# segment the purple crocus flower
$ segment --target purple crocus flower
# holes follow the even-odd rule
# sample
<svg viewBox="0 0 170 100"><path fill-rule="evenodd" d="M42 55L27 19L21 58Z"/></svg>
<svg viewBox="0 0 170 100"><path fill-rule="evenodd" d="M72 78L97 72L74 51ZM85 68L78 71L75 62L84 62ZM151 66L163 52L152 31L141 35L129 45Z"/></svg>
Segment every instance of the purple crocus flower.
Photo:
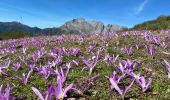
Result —
<svg viewBox="0 0 170 100"><path fill-rule="evenodd" d="M83 58L84 65L85 63L86 65L90 70L89 73L89 76L92 72L95 66L97 65L98 61L94 59L89 59L87 60Z"/></svg>
<svg viewBox="0 0 170 100"><path fill-rule="evenodd" d="M111 58L109 54L105 54L105 58L101 61L103 61L103 63L108 64L108 62L109 62Z"/></svg>
<svg viewBox="0 0 170 100"><path fill-rule="evenodd" d="M105 54L105 59L104 57L103 62L107 64L107 63L111 63L111 64L116 62L118 59L119 55L114 56L116 55L113 54L112 58L109 54Z"/></svg>
<svg viewBox="0 0 170 100"><path fill-rule="evenodd" d="M39 58L40 59L46 52L44 49L44 48L39 49L41 50L35 51L34 50L33 57L34 62L37 62Z"/></svg>
<svg viewBox="0 0 170 100"><path fill-rule="evenodd" d="M61 55L65 55L69 56L69 52L68 49L67 49L63 47L63 48L60 49L60 53Z"/></svg>
<svg viewBox="0 0 170 100"><path fill-rule="evenodd" d="M113 54L111 61L111 62L115 62L119 59L119 55L115 55Z"/></svg>
<svg viewBox="0 0 170 100"><path fill-rule="evenodd" d="M72 49L70 54L74 56L76 56L78 53L80 49L78 48L74 48Z"/></svg>
<svg viewBox="0 0 170 100"><path fill-rule="evenodd" d="M26 76L24 72L22 75L22 79L21 77L22 82L26 85L28 81L28 77L29 78L31 74L30 70Z"/></svg>
<svg viewBox="0 0 170 100"><path fill-rule="evenodd" d="M113 73L111 77L112 78L118 83L119 83L121 79L123 79L124 76L126 76L122 74L121 76L118 76L116 72L117 71L113 71Z"/></svg>
<svg viewBox="0 0 170 100"><path fill-rule="evenodd" d="M93 88L91 87L95 84L94 83L100 75L101 74L98 74L92 77L82 81L78 84L77 83L77 88L79 89L73 89L80 94L82 94L87 92L91 89L89 88ZM88 85L85 85L86 84Z"/></svg>
<svg viewBox="0 0 170 100"><path fill-rule="evenodd" d="M18 71L19 68L20 70L21 64L19 62L15 64L13 64L13 65L16 71Z"/></svg>
<svg viewBox="0 0 170 100"><path fill-rule="evenodd" d="M148 90L150 85L151 85L152 80L153 79L149 78L147 83L146 80L142 75L141 77L139 72L139 74L134 74L136 73L126 71L127 75L128 75L136 80L136 82L140 85L143 90L143 92L147 91Z"/></svg>
<svg viewBox="0 0 170 100"><path fill-rule="evenodd" d="M61 64L63 60L63 56L59 55L55 58L55 61L56 65L60 65Z"/></svg>
<svg viewBox="0 0 170 100"><path fill-rule="evenodd" d="M53 60L54 61L49 62L51 61L47 61L47 66L48 64L50 68L51 68L56 66L56 62Z"/></svg>
<svg viewBox="0 0 170 100"><path fill-rule="evenodd" d="M153 42L158 45L161 45L162 40L160 40L162 39L156 36L153 36Z"/></svg>
<svg viewBox="0 0 170 100"><path fill-rule="evenodd" d="M27 64L25 56L19 56L19 58L26 66Z"/></svg>
<svg viewBox="0 0 170 100"><path fill-rule="evenodd" d="M154 46L150 46L146 45L145 46L147 50L149 55L152 56L154 55L156 50Z"/></svg>
<svg viewBox="0 0 170 100"><path fill-rule="evenodd" d="M170 63L164 59L162 63L162 66L163 64L166 68L168 72L168 78L170 78Z"/></svg>
<svg viewBox="0 0 170 100"><path fill-rule="evenodd" d="M136 48L138 49L142 48L142 46L139 42L137 45L136 43Z"/></svg>
<svg viewBox="0 0 170 100"><path fill-rule="evenodd" d="M66 63L67 70L66 73L66 77L67 77L69 72L73 65L74 64L76 64L78 67L78 63L74 60L70 61L72 62Z"/></svg>
<svg viewBox="0 0 170 100"><path fill-rule="evenodd" d="M62 78L64 77L61 77L59 74L57 77L57 84L58 84L56 88L56 86L52 86L52 90L53 90L52 94L55 95L56 99L56 100L60 100L65 99L63 98L68 96L66 95L68 91L72 89L73 85L73 84L68 85L64 90L63 87L63 80L66 80Z"/></svg>
<svg viewBox="0 0 170 100"><path fill-rule="evenodd" d="M17 46L13 45L9 47L9 51L14 54L16 51L16 47Z"/></svg>
<svg viewBox="0 0 170 100"><path fill-rule="evenodd" d="M7 69L9 66L11 61L9 59L5 64L1 65L0 66L0 75L3 74L3 75L7 75L3 70L3 69Z"/></svg>
<svg viewBox="0 0 170 100"><path fill-rule="evenodd" d="M29 47L25 47L25 45L22 49L23 54L26 54L26 52L28 48Z"/></svg>
<svg viewBox="0 0 170 100"><path fill-rule="evenodd" d="M48 54L53 57L55 58L55 57L59 55L59 49L57 48L52 48L51 52L49 53Z"/></svg>
<svg viewBox="0 0 170 100"><path fill-rule="evenodd" d="M135 80L140 84L141 88L142 86L143 92L144 92L148 90L150 85L151 85L152 80L153 79L149 78L147 83L146 80L143 76L142 76L140 77L138 77L140 78Z"/></svg>
<svg viewBox="0 0 170 100"><path fill-rule="evenodd" d="M93 70L97 64L98 63L99 55L100 55L102 51L101 47L100 49L98 49L97 55L92 57L93 58L88 60L84 59L83 60L83 61L90 70L89 73L90 76Z"/></svg>
<svg viewBox="0 0 170 100"><path fill-rule="evenodd" d="M119 67L118 65L119 70L123 73L121 74L126 74L126 71L133 71L135 68L136 66L137 65L129 60L125 61L125 60L121 62L119 62Z"/></svg>
<svg viewBox="0 0 170 100"><path fill-rule="evenodd" d="M7 89L6 87L5 92L3 96L2 89L3 85L1 85L0 88L0 100L9 100L10 91L10 87L11 86L7 85Z"/></svg>
<svg viewBox="0 0 170 100"><path fill-rule="evenodd" d="M49 71L50 68L46 66L42 66L38 68L37 68L39 73L44 77L47 79L50 75L51 73L50 69Z"/></svg>
<svg viewBox="0 0 170 100"><path fill-rule="evenodd" d="M57 76L57 78L60 77L61 78L63 83L65 82L66 78L66 76L65 76L62 68L60 66L59 70L60 69L59 71L57 67L55 71L55 72Z"/></svg>
<svg viewBox="0 0 170 100"><path fill-rule="evenodd" d="M39 91L37 88L33 87L31 87L34 92L39 98L41 100L51 100L52 94L52 85L50 83L48 86L48 91L46 93L45 99L43 96Z"/></svg>
<svg viewBox="0 0 170 100"><path fill-rule="evenodd" d="M125 74L125 71L127 70L125 70L127 66L127 64L123 65L122 63L119 63L119 68L118 66L119 70L123 73L121 74Z"/></svg>
<svg viewBox="0 0 170 100"><path fill-rule="evenodd" d="M125 46L125 47L121 49L123 52L128 54L128 55L132 54L133 50L132 51L133 47L132 46L130 47Z"/></svg>
<svg viewBox="0 0 170 100"><path fill-rule="evenodd" d="M133 70L136 68L136 63L128 59L124 62L127 64L127 68Z"/></svg>
<svg viewBox="0 0 170 100"><path fill-rule="evenodd" d="M113 76L109 78L110 84L111 82L111 88L114 89L124 98L125 95L129 89L130 89L134 82L134 80L128 85L130 86L127 86L124 90L120 88L119 83L119 82L122 78L123 77L119 77L119 79L115 72L113 72Z"/></svg>
<svg viewBox="0 0 170 100"><path fill-rule="evenodd" d="M56 65L60 66L58 65L62 64L63 58L63 56L56 54L58 55L52 56L56 59L51 62L49 61L47 62L49 66L50 65L52 67L56 67Z"/></svg>
<svg viewBox="0 0 170 100"><path fill-rule="evenodd" d="M9 67L0 67L0 75L3 74L3 75L7 75L3 70L3 69L7 69Z"/></svg>
<svg viewBox="0 0 170 100"><path fill-rule="evenodd" d="M40 99L41 100L51 100L51 97L54 96L56 97L56 100L61 100L65 97L67 97L66 93L71 89L72 89L73 85L74 84L71 84L67 87L64 89L63 90L63 85L65 81L65 77L63 72L61 68L60 69L60 73L58 69L55 70L57 77L57 87L53 85L48 85L48 90L46 94L45 99L40 92L34 87L32 87L32 89L35 93Z"/></svg>
<svg viewBox="0 0 170 100"><path fill-rule="evenodd" d="M34 51L33 57L33 61L36 63L38 61L38 57L35 53Z"/></svg>
<svg viewBox="0 0 170 100"><path fill-rule="evenodd" d="M137 74L136 74L131 70L127 70L125 71L126 75L127 75L132 78L139 79L141 74L140 72Z"/></svg>
<svg viewBox="0 0 170 100"><path fill-rule="evenodd" d="M18 78L26 85L28 81L28 79L31 75L35 66L36 65L31 65L29 66L30 68L28 74L26 76L23 72L22 77L23 78Z"/></svg>
<svg viewBox="0 0 170 100"><path fill-rule="evenodd" d="M94 46L91 46L91 45L87 47L87 49L90 53L94 48Z"/></svg>

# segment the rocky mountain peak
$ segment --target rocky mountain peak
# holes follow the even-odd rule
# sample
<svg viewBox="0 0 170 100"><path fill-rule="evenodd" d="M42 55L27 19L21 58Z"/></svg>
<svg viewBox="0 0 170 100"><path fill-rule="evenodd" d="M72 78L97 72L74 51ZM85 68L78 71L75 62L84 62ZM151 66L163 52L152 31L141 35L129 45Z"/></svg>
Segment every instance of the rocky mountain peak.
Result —
<svg viewBox="0 0 170 100"><path fill-rule="evenodd" d="M78 19L74 19L65 23L65 24L60 27L60 29L68 33L70 32L81 33L102 33L111 32L120 31L124 29L126 27L124 27L117 25L113 24L109 24L105 26L102 22L93 20L94 21L90 21L83 18L76 18Z"/></svg>

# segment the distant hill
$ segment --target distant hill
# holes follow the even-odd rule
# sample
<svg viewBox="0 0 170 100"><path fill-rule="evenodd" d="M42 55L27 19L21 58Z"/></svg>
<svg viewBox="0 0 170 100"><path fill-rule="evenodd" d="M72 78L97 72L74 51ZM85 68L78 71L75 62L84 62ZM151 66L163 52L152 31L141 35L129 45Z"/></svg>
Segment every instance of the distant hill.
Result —
<svg viewBox="0 0 170 100"><path fill-rule="evenodd" d="M56 28L51 28L41 29L37 27L31 27L18 22L0 22L0 34L3 34L13 32L20 32L21 33L22 32L27 33L28 36L32 36L43 35L47 35L54 34L54 32L58 32L58 29Z"/></svg>
<svg viewBox="0 0 170 100"><path fill-rule="evenodd" d="M27 36L33 36L46 35L50 35L67 34L79 34L94 33L98 33L111 32L120 31L127 27L118 26L120 25L110 24L105 26L102 22L98 21L86 21L86 20L82 18L77 18L79 19L74 19L65 23L65 24L57 28L49 28L41 29L37 27L31 27L18 22L0 22L0 37L3 37L10 34L10 36L13 36L16 32L19 36L19 34L24 33L26 37Z"/></svg>
<svg viewBox="0 0 170 100"><path fill-rule="evenodd" d="M170 29L170 16L160 16L155 20L147 21L143 23L135 25L131 30L157 30Z"/></svg>
<svg viewBox="0 0 170 100"><path fill-rule="evenodd" d="M33 28L26 25L22 24L18 22L0 22L0 34L4 33L13 32L23 32L27 33L31 35L36 34L36 33L41 31L42 30L36 27Z"/></svg>

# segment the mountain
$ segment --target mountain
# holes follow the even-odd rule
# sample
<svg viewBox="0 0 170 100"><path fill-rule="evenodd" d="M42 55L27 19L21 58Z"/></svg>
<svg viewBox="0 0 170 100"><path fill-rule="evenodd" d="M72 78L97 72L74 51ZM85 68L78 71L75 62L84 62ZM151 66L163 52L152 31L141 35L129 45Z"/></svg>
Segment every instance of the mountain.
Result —
<svg viewBox="0 0 170 100"><path fill-rule="evenodd" d="M61 26L59 27L53 28L49 28L41 29L37 27L31 27L18 22L0 22L0 38L6 36L10 38L13 37L13 36L16 37L18 36L14 36L16 34L18 35L22 34L23 35L19 36L18 37L29 36L49 35L69 34L78 34L95 33L103 33L119 31L120 31L128 29L125 27L113 24L104 25L102 22L98 21L93 21L95 20L89 21L88 19L88 21L82 18L78 18L67 22ZM129 30L155 30L170 29L170 16L159 16L157 19L149 21L139 24L136 25L132 28Z"/></svg>
<svg viewBox="0 0 170 100"><path fill-rule="evenodd" d="M117 25L112 24L114 25L108 24L110 25L104 26L104 24L102 22L98 21L86 21L86 20L82 18L77 18L79 19L74 19L65 23L65 24L57 28L49 28L41 29L37 27L31 27L18 22L0 22L0 34L3 34L11 32L24 32L29 36L46 35L63 34L80 34L85 33L83 34L90 33L98 33L107 32L120 31L124 29L126 27L124 27Z"/></svg>
<svg viewBox="0 0 170 100"><path fill-rule="evenodd" d="M157 30L170 29L170 16L159 16L158 18L154 20L148 21L145 22L134 26L131 30Z"/></svg>
<svg viewBox="0 0 170 100"><path fill-rule="evenodd" d="M60 27L59 28L66 33L71 33L69 34L76 33L105 33L110 32L121 31L125 28L127 27L118 26L120 25L110 24L106 26L101 22L99 21L86 21L86 20L82 18L77 18L79 19L74 19L65 23L65 24Z"/></svg>
<svg viewBox="0 0 170 100"><path fill-rule="evenodd" d="M0 22L0 34L12 32L24 32L30 35L30 36L35 35L36 35L36 34L41 32L41 29L40 29L36 27L30 27L26 25L22 24L18 22Z"/></svg>

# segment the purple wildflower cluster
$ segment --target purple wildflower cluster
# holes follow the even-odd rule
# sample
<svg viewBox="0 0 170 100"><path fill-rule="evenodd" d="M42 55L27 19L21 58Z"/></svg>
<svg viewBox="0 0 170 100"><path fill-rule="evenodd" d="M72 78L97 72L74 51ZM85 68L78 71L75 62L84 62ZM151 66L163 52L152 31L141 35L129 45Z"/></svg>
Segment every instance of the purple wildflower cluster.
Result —
<svg viewBox="0 0 170 100"><path fill-rule="evenodd" d="M158 32L161 33L166 34L165 37L160 37L156 34L153 34L152 31L133 31L116 33L116 32L101 34L74 35L48 36L6 40L0 41L0 80L8 77L16 81L24 86L31 86L32 92L41 100L51 100L53 99L60 100L71 97L72 95L77 94L82 95L87 93L92 88L98 83L95 81L99 79L103 76L107 76L103 79L108 79L109 85L111 85L111 90L116 90L118 94L124 98L130 89L133 89L133 85L140 87L143 93L147 93L149 89L152 89L153 78L152 74L148 74L142 70L146 63L151 63L144 58L138 59L140 57L134 57L134 55L138 50L138 53L142 53L151 60L158 59L160 59L161 64L164 66L168 74L168 78L170 78L170 60L164 60L169 58L162 59L156 56L163 55L168 56L170 55L169 51L160 51L160 49L167 50L170 45L170 40L167 40L167 34L170 33L170 30ZM11 97L16 98L13 92L9 92L16 88L12 80L4 83L0 81L1 86L0 87L0 100L10 100ZM74 82L70 78L75 69L79 69L80 73L86 73L89 78L85 80L81 79L81 82ZM49 82L45 91L45 92L41 90L41 88L36 86L34 82L37 76L42 79ZM138 41L128 45L120 44L122 39L127 39L130 37L135 37L135 39L141 39L144 41ZM103 69L108 67L110 67L115 70L109 70L113 74L109 76L99 72L99 68ZM51 83L48 81L53 79L54 78L56 79L55 84L52 81ZM3 92L3 87L6 83L7 88ZM113 51L109 51L108 47L114 49ZM128 80L126 84L123 84L124 80ZM74 47L69 48L69 45L74 45ZM119 40L113 40L118 38ZM109 41L115 41L113 43Z"/></svg>

